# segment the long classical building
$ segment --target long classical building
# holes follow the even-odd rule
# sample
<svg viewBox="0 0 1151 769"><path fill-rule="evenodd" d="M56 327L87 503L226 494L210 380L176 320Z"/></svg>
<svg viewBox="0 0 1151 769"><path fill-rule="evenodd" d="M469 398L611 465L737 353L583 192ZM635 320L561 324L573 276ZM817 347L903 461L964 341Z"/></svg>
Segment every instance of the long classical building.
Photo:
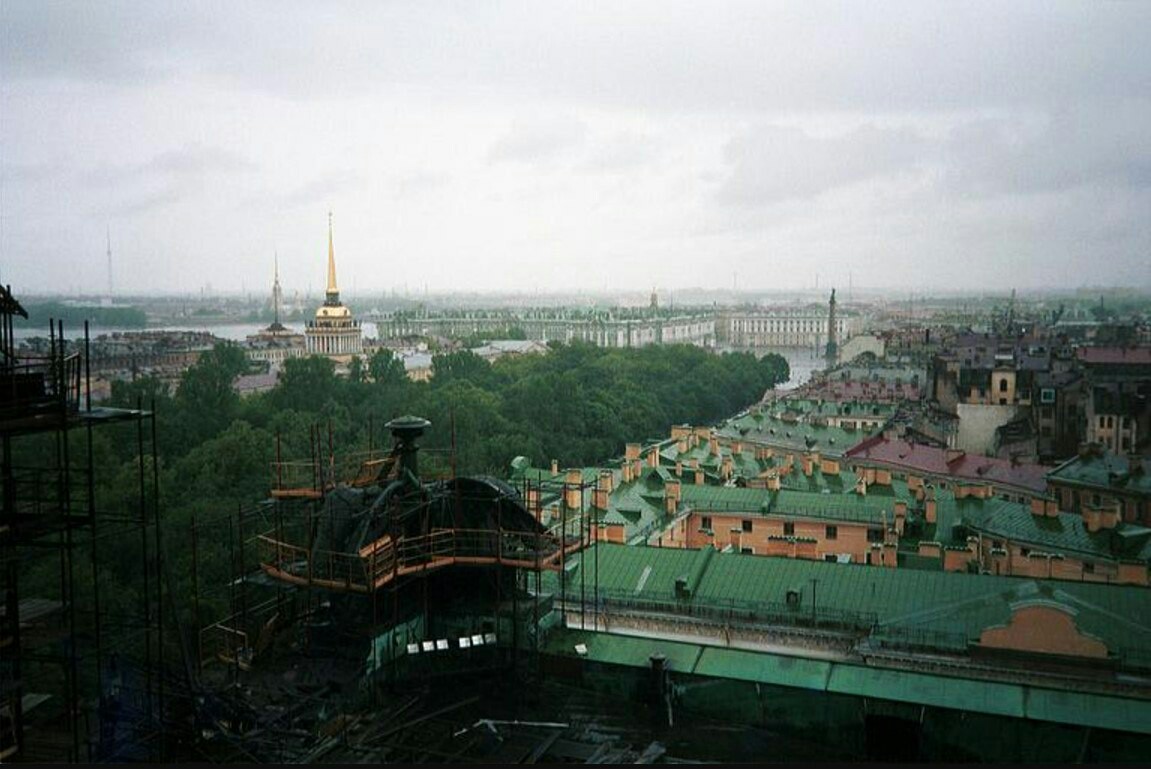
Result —
<svg viewBox="0 0 1151 769"><path fill-rule="evenodd" d="M672 312L660 310L654 297L650 308L643 310L586 311L545 309L456 311L441 313L423 311L392 313L376 318L381 337L430 336L465 337L479 333L498 334L513 328L522 330L527 339L535 341L585 342L604 347L639 347L655 344L692 344L705 347L722 346L753 349L789 348L812 349L825 356L831 340L836 351L859 331L860 319L857 315L845 315L817 306L781 308L754 308L719 310L699 307ZM828 333L834 327L834 340Z"/></svg>
<svg viewBox="0 0 1151 769"><path fill-rule="evenodd" d="M590 313L562 310L490 311L457 311L444 315L395 313L379 319L377 326L382 338L401 338L407 336L430 336L465 337L475 334L498 334L512 328L521 329L528 340L542 342L557 341L565 343L580 341L603 347L642 347L654 344L692 344L704 347L714 346L716 336L716 321L714 315L704 312L661 313L656 309L641 313Z"/></svg>
<svg viewBox="0 0 1151 769"><path fill-rule="evenodd" d="M717 337L719 341L733 347L746 348L805 348L824 352L828 339L829 315L821 307L787 308L735 310L723 313L717 320ZM856 333L856 317L837 314L834 320L837 341L840 345Z"/></svg>
<svg viewBox="0 0 1151 769"><path fill-rule="evenodd" d="M329 238L327 286L325 303L316 311L314 320L308 322L305 333L306 339L306 349L308 354L348 359L363 352L362 331L360 321L356 320L348 307L341 303L337 285L332 231L331 214L329 214Z"/></svg>

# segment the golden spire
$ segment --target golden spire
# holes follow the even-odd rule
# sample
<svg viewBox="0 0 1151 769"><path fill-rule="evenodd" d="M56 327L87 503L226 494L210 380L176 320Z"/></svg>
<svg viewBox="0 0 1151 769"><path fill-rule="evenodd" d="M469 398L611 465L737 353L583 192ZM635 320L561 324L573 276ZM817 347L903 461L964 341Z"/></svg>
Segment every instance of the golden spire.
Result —
<svg viewBox="0 0 1151 769"><path fill-rule="evenodd" d="M327 293L332 294L338 293L335 268L333 238L332 231L332 213L329 211L329 243L328 266Z"/></svg>

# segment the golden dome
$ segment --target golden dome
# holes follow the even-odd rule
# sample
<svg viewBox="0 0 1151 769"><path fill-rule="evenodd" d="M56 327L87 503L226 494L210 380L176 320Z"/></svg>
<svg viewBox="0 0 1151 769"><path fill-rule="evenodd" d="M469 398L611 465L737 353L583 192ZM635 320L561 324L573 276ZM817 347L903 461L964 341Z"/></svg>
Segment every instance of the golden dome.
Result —
<svg viewBox="0 0 1151 769"><path fill-rule="evenodd" d="M328 320L337 319L347 319L351 318L351 312L347 307L341 304L333 306L327 305L322 305L316 312L315 319L324 319Z"/></svg>

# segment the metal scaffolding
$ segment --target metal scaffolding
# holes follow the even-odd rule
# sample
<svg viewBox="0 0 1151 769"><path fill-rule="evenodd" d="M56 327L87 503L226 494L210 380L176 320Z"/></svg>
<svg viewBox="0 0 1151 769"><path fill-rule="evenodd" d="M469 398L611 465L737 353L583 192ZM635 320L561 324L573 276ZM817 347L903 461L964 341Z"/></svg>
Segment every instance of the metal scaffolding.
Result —
<svg viewBox="0 0 1151 769"><path fill-rule="evenodd" d="M99 408L91 406L87 324L81 343L67 341L62 322L50 321L48 355L18 355L13 330L14 316L28 317L7 286L0 289L0 584L4 599L0 623L0 760L59 762L126 759L163 760L165 691L161 547L154 413L143 409ZM100 477L112 468L99 466L94 456L94 433L114 430L120 442L135 441L135 497L111 506L98 491ZM112 569L132 568L140 581L131 598L105 595Z"/></svg>

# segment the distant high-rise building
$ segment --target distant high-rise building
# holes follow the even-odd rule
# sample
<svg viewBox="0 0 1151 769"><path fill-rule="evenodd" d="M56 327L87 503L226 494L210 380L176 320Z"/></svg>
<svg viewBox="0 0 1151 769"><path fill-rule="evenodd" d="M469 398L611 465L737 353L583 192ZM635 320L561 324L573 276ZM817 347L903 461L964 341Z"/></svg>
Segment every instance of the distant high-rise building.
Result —
<svg viewBox="0 0 1151 769"><path fill-rule="evenodd" d="M329 213L329 240L327 285L325 301L315 314L314 320L309 322L306 329L306 350L310 354L340 358L363 354L361 323L354 318L349 308L341 303L337 285L335 264L331 213Z"/></svg>

